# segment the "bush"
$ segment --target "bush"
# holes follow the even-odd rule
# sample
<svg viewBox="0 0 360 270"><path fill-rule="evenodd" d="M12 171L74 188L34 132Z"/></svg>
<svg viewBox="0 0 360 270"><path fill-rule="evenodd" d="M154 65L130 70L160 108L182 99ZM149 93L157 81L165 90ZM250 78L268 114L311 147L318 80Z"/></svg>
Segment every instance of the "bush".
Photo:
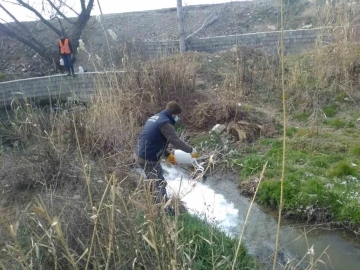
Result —
<svg viewBox="0 0 360 270"><path fill-rule="evenodd" d="M352 176L358 176L359 174L355 168L351 166L346 162L339 162L330 172L330 176L335 177L339 177L351 175Z"/></svg>
<svg viewBox="0 0 360 270"><path fill-rule="evenodd" d="M327 122L328 125L334 128L339 129L343 128L347 126L347 122L341 119L335 118L337 119L333 119Z"/></svg>

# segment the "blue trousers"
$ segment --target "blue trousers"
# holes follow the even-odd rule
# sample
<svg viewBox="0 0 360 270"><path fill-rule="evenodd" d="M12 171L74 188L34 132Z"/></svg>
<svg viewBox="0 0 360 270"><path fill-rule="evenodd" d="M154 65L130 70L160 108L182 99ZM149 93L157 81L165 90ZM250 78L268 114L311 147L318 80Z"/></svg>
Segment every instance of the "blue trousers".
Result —
<svg viewBox="0 0 360 270"><path fill-rule="evenodd" d="M163 170L162 166L158 163L154 164L152 163L149 163L145 164L140 164L140 165L144 170L147 179L152 179L154 180L152 190L153 188L154 194L154 201L155 203L159 203L164 200L165 202L168 200L166 188L166 182L163 174Z"/></svg>
<svg viewBox="0 0 360 270"><path fill-rule="evenodd" d="M69 74L71 73L74 74L74 69L72 60L71 55L61 55L62 58L64 62L64 65Z"/></svg>

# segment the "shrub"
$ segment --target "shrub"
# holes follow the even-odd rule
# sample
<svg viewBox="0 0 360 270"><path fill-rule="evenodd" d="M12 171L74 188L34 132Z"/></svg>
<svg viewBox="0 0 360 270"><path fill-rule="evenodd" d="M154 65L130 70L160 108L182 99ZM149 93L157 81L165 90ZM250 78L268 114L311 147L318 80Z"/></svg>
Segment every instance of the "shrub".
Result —
<svg viewBox="0 0 360 270"><path fill-rule="evenodd" d="M326 116L327 117L331 117L335 116L338 112L338 105L336 104L329 104L331 105L324 106L322 109L324 113Z"/></svg>
<svg viewBox="0 0 360 270"><path fill-rule="evenodd" d="M302 113L295 113L291 116L296 120L301 121L305 121L310 117L310 113L304 112L300 112Z"/></svg>
<svg viewBox="0 0 360 270"><path fill-rule="evenodd" d="M335 118L337 119L333 119L328 122L328 124L332 127L337 128L335 129L340 129L346 127L347 123L347 122L341 119Z"/></svg>
<svg viewBox="0 0 360 270"><path fill-rule="evenodd" d="M352 150L352 153L355 155L360 157L360 145L359 146L355 146Z"/></svg>
<svg viewBox="0 0 360 270"><path fill-rule="evenodd" d="M339 162L330 172L330 176L337 177L347 176L349 175L354 176L358 176L358 174L357 170L346 162Z"/></svg>

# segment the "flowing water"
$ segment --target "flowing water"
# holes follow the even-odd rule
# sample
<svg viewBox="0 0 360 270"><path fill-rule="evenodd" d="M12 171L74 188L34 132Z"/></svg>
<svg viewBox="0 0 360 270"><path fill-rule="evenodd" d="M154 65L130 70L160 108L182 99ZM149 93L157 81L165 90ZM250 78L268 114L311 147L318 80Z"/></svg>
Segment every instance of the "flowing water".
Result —
<svg viewBox="0 0 360 270"><path fill-rule="evenodd" d="M200 216L210 222L216 222L223 231L234 237L239 236L247 214L250 203L248 199L239 195L239 192L234 182L227 179L221 179L209 178L204 182L191 181L186 171L177 167L164 165L165 177L168 182L168 194L178 194L190 213ZM318 229L314 230L314 226L286 224L281 227L280 242L279 263L284 264L290 260L299 261L313 247L315 260L320 259L317 264L319 269L334 269L345 270L360 269L360 246L355 242L332 230ZM269 214L256 204L254 204L246 226L243 243L247 246L249 253L256 257L259 261L263 262L270 267L272 263L271 258L273 254L277 225L277 221L273 215ZM305 268L309 260L309 256L307 256L301 266Z"/></svg>

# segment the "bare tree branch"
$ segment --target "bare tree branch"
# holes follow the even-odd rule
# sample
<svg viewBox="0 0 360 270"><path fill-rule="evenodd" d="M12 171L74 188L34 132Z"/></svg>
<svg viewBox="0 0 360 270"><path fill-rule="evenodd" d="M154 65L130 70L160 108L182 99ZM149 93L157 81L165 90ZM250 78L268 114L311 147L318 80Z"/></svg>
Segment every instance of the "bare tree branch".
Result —
<svg viewBox="0 0 360 270"><path fill-rule="evenodd" d="M33 40L39 46L43 46L39 41L35 39L31 32L24 23L22 23L19 21L17 19L13 14L8 11L4 6L0 4L0 8L4 10L14 21L19 27L25 31L24 35L25 34L28 35L30 40ZM7 24L9 28L15 29L14 30L14 31L18 31L19 30L15 28L10 26Z"/></svg>
<svg viewBox="0 0 360 270"><path fill-rule="evenodd" d="M99 0L97 0L97 2L100 12L101 15L103 15L102 9L100 4Z"/></svg>
<svg viewBox="0 0 360 270"><path fill-rule="evenodd" d="M220 16L217 16L213 18L209 21L208 22L208 18L205 20L202 26L191 34L186 37L186 40L192 38L198 34L206 28L218 20Z"/></svg>
<svg viewBox="0 0 360 270"><path fill-rule="evenodd" d="M197 35L202 31L204 30L215 22L221 17L222 13L224 13L225 10L227 5L225 4L224 4L222 9L216 12L215 12L206 19L201 27L188 36L187 35L186 40L190 39Z"/></svg>
<svg viewBox="0 0 360 270"><path fill-rule="evenodd" d="M58 20L59 26L60 24L61 30L64 34L65 32L65 30L61 21L59 17L57 16L53 17Z"/></svg>
<svg viewBox="0 0 360 270"><path fill-rule="evenodd" d="M37 52L42 50L43 49L36 46L36 45L32 43L29 39L27 39L24 37L20 35L19 35L14 31L7 26L3 24L0 24L0 32L7 34L10 37L12 37L20 41L24 44L33 49ZM43 56L45 52L46 51L43 51Z"/></svg>
<svg viewBox="0 0 360 270"><path fill-rule="evenodd" d="M91 11L94 5L94 0L89 0L88 4L86 8L87 11Z"/></svg>
<svg viewBox="0 0 360 270"><path fill-rule="evenodd" d="M10 1L5 0L1 0L6 3L7 3L18 6L22 6L20 4Z"/></svg>
<svg viewBox="0 0 360 270"><path fill-rule="evenodd" d="M85 2L85 0L80 0L81 4L81 7L82 11L86 9Z"/></svg>
<svg viewBox="0 0 360 270"><path fill-rule="evenodd" d="M46 25L57 34L62 37L63 33L47 20L35 9L28 4L26 3L22 0L15 0L24 7L31 11Z"/></svg>
<svg viewBox="0 0 360 270"><path fill-rule="evenodd" d="M71 7L65 2L61 0L59 0L61 4L65 6L72 11L78 16L80 15L78 12Z"/></svg>
<svg viewBox="0 0 360 270"><path fill-rule="evenodd" d="M16 23L17 24L22 28L27 31L29 30L25 27L25 25L19 22L15 16L12 15L14 14L12 14L1 4L0 3L0 8L6 12L4 13L7 13ZM5 23L7 23L6 21Z"/></svg>
<svg viewBox="0 0 360 270"><path fill-rule="evenodd" d="M71 24L75 24L76 23L71 20L62 12L60 10L51 0L47 0L47 1L56 12L64 19ZM63 27L61 26L62 27L62 31L64 31Z"/></svg>

